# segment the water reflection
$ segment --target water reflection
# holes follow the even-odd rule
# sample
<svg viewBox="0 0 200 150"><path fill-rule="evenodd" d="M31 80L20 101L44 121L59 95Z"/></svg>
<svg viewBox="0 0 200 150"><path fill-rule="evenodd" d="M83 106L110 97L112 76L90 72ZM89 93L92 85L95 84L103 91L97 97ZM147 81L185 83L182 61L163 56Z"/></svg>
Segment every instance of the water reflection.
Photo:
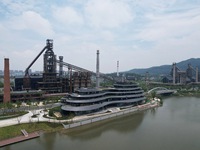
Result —
<svg viewBox="0 0 200 150"><path fill-rule="evenodd" d="M153 108L149 110L154 117L156 114L156 112L158 108L156 107L157 108Z"/></svg>
<svg viewBox="0 0 200 150"><path fill-rule="evenodd" d="M165 106L170 114L168 115L174 120L180 120L188 122L194 122L199 123L200 121L200 116L199 118L200 111L200 107L199 98L191 97L172 97L174 98L165 99L169 102Z"/></svg>
<svg viewBox="0 0 200 150"><path fill-rule="evenodd" d="M53 150L54 149L53 146L54 148L54 143L56 143L56 140L57 134L55 134L52 136L53 135L49 133L45 133L47 134L44 134L39 138L36 139L37 143L38 144L42 146L46 149L49 150Z"/></svg>
<svg viewBox="0 0 200 150"><path fill-rule="evenodd" d="M5 147L5 150L11 150L10 146L6 146L8 147Z"/></svg>
<svg viewBox="0 0 200 150"><path fill-rule="evenodd" d="M64 131L63 133L73 140L77 139L85 141L87 140L94 139L99 137L105 132L107 132L112 131L117 132L120 134L127 134L127 133L135 131L140 125L141 124L146 113L144 112L140 112L140 113L128 115L129 116L124 116L119 118L115 118L111 120L107 121L104 121L88 125Z"/></svg>
<svg viewBox="0 0 200 150"><path fill-rule="evenodd" d="M75 128L71 130L63 130L66 132L46 133L39 138L16 144L1 148L4 150L20 150L24 149L33 150L56 150L60 149L77 150L87 150L91 149L100 150L105 150L109 149L120 150L124 149L127 150L140 150L138 149L145 150L170 150L168 149L177 150L186 150L190 149L195 150L199 150L200 145L199 141L200 137L200 116L199 118L200 110L200 98L183 98L185 97L180 98L174 97L176 98L168 98L164 100L164 105L156 109L150 110L136 114L134 114L115 119L109 121L105 121L85 126L79 128Z"/></svg>

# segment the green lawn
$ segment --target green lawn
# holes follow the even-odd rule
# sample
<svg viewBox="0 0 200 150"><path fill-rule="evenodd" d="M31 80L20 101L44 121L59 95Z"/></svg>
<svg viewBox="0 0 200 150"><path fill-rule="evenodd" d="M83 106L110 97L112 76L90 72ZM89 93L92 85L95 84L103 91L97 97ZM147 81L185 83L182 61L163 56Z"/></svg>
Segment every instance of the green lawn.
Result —
<svg viewBox="0 0 200 150"><path fill-rule="evenodd" d="M8 113L1 115L0 116L0 120L8 119L12 118L16 118L17 117L22 116L28 113L29 112L24 112L26 111L22 112L16 112L18 113L14 112Z"/></svg>
<svg viewBox="0 0 200 150"><path fill-rule="evenodd" d="M63 128L64 127L60 124L52 123L43 122L45 123L36 123L22 124L11 126L0 128L0 140L6 139L14 137L21 135L22 135L21 130L22 129L24 129L29 133L33 132L38 131L50 132L57 131Z"/></svg>

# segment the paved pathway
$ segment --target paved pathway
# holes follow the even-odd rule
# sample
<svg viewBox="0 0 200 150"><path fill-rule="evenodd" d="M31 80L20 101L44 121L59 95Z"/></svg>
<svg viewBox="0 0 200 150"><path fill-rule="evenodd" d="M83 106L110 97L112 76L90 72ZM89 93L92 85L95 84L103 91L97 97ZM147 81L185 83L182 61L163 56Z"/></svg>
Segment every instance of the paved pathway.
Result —
<svg viewBox="0 0 200 150"><path fill-rule="evenodd" d="M44 111L40 110L36 110L35 114L39 114L39 116L35 118L30 117L34 114L30 111L26 114L22 116L14 118L2 120L0 120L0 127L2 127L14 125L22 123L38 122L39 121L48 121L49 119L43 117L44 113Z"/></svg>
<svg viewBox="0 0 200 150"><path fill-rule="evenodd" d="M42 116L46 113L42 110L44 109L39 109L41 110L35 110L35 112L31 111L30 111L25 115L18 117L4 120L0 120L0 127L10 126L12 125L16 125L22 123L40 122L49 122L60 123L69 121L70 123L71 121L75 122L87 119L90 119L95 117L102 116L107 114L106 111L99 112L92 115L87 115L77 116L72 119L64 120L60 120L45 118ZM145 105L136 106L135 108L143 109L154 106L151 104L143 104ZM116 113L121 111L123 111L118 108L112 108L110 113ZM32 118L33 113L35 114L39 114L39 116L35 118ZM133 109L133 107L131 108L127 108L127 110L129 109ZM157 104L158 103L154 104L157 105Z"/></svg>

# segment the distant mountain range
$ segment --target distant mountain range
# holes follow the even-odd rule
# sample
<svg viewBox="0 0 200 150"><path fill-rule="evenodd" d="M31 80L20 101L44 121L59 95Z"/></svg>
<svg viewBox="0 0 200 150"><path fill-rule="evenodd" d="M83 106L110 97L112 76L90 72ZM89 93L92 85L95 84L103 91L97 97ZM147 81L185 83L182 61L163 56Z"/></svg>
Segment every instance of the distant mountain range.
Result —
<svg viewBox="0 0 200 150"><path fill-rule="evenodd" d="M159 75L163 74L166 75L170 74L170 72L172 68L172 64L170 65L166 65L158 66L142 69L133 69L129 71L126 72L131 73L133 73L143 75L147 72L149 72L149 74L154 75ZM178 68L181 70L183 70L183 71L187 69L188 68L188 64L192 64L190 65L195 69L197 67L198 67L200 71L200 58L192 58L187 60L186 60L176 63Z"/></svg>

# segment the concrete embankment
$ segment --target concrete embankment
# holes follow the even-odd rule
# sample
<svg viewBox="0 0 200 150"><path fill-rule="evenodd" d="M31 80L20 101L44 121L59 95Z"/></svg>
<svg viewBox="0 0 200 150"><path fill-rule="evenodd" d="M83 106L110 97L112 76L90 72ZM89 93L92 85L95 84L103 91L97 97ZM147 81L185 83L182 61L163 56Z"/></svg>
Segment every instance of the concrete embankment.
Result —
<svg viewBox="0 0 200 150"><path fill-rule="evenodd" d="M109 113L108 111L107 111L99 113L82 116L78 116L72 119L68 120L59 120L43 118L44 112L43 112L40 110L38 110L38 114L40 111L40 114L37 119L31 120L31 122L45 122L62 123L65 129L69 129L85 125L93 123L102 121L104 120L115 119L115 117L123 117L123 115L127 115L133 113L135 113L152 108L157 107L160 105L157 102L153 104L150 103L141 105L138 106L120 109L121 108L112 108ZM39 137L39 134L37 133L28 133L24 130L21 130L24 135L25 136L20 136L13 138L12 138L5 140L0 141L0 147L15 143L27 140L34 138ZM6 120L0 121L0 125L3 126L3 124L3 123L7 122L7 124L4 124L4 126L7 126L15 124L19 124L16 119L10 119ZM29 111L29 113L25 115L21 118L20 123L22 123L29 122L30 124L30 116L32 115ZM63 124L66 123L68 124Z"/></svg>
<svg viewBox="0 0 200 150"><path fill-rule="evenodd" d="M68 124L66 124L62 123L65 129L69 129L77 127L84 125L90 124L92 123L101 121L112 118L125 115L132 113L134 113L145 110L156 107L160 106L159 105L159 103L152 104L148 103L149 104L146 104L130 108L122 110L116 111L118 112L114 112L107 114L102 114L97 116L91 117L91 116L87 118L81 119L81 118L76 120L76 122Z"/></svg>
<svg viewBox="0 0 200 150"><path fill-rule="evenodd" d="M43 117L45 113L45 112L41 110L37 110L35 113L39 115L35 118L32 118L33 113L29 111L29 113L23 116L15 118L3 120L0 120L0 127L3 127L15 125L25 123L42 122L60 123L68 123L67 126L70 126L70 125L69 123L73 122L71 126L75 126L77 125L74 123L78 123L78 121L81 125L84 124L89 121L86 120L90 120L90 123L98 121L103 120L114 117L122 115L129 113L135 112L147 109L158 106L159 104L157 101L155 104L151 104L149 103L137 106L124 109L108 113L98 113L93 115L89 115L76 117L72 119L66 120L58 120L54 119L46 118ZM85 121L82 123L80 122ZM99 119L96 119L97 118Z"/></svg>

